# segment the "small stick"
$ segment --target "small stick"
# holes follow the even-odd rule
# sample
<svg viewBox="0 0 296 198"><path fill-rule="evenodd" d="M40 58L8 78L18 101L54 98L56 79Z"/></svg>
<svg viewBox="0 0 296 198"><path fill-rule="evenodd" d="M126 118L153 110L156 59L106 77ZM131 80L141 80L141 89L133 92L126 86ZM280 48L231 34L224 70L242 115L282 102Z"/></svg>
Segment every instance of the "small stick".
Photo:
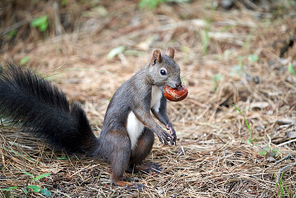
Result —
<svg viewBox="0 0 296 198"><path fill-rule="evenodd" d="M295 162L282 168L279 170L277 176L276 181L279 185L280 181L280 178L282 173L288 169L296 165L296 161ZM278 161L274 163L274 165L278 164L287 159L294 159L295 161L295 158L289 153L288 155Z"/></svg>
<svg viewBox="0 0 296 198"><path fill-rule="evenodd" d="M276 181L279 185L280 182L279 182L281 174L288 169L296 165L296 160L295 162L282 168L278 171L278 173Z"/></svg>
<svg viewBox="0 0 296 198"><path fill-rule="evenodd" d="M296 142L296 139L291 139L293 140L290 140L286 142L284 142L278 145L278 146L282 146L286 144L293 143L291 142Z"/></svg>

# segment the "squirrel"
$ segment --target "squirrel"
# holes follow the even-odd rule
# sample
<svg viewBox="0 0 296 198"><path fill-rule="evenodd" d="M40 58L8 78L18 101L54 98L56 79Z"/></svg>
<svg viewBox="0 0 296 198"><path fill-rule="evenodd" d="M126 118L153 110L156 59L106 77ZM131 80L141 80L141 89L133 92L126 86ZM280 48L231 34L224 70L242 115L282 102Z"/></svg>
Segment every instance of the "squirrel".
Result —
<svg viewBox="0 0 296 198"><path fill-rule="evenodd" d="M170 46L164 55L160 50L154 50L150 61L139 71L116 90L108 106L99 138L94 135L89 122L84 111L78 102L70 103L67 99L64 92L43 77L37 75L30 70L13 64L8 64L0 68L0 116L11 119L14 124L20 124L29 131L37 134L50 143L56 148L64 150L71 153L75 152L82 153L95 157L99 157L107 159L111 165L113 184L121 186L131 186L136 185L122 180L123 173L127 170L142 162L151 151L154 140L154 132L158 137L161 143L167 144L176 145L177 136L167 112L167 102L162 91L165 85L175 88L181 86L180 68L174 60L174 56L175 50ZM151 113L170 131L169 135L154 119Z"/></svg>

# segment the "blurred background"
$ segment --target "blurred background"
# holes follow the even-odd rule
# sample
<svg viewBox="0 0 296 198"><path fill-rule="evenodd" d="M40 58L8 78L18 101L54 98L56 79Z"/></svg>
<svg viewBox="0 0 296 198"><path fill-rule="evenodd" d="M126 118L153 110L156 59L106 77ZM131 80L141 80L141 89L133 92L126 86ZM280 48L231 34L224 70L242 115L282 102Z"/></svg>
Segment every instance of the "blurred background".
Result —
<svg viewBox="0 0 296 198"><path fill-rule="evenodd" d="M0 5L0 61L2 65L12 62L32 69L48 78L64 90L68 98L82 103L94 128L96 135L99 135L106 109L110 99L117 88L151 60L153 49L159 49L164 53L168 46L176 48L175 61L181 66L182 80L189 91L189 95L184 101L176 103L168 102L169 115L177 131L178 140L176 148L164 147L157 141L150 159L166 166L163 175L155 176L139 175L147 187L142 196L211 196L266 197L295 195L296 168L288 165L294 160L272 165L289 154L295 155L296 81L296 52L295 48L296 30L296 0L119 0L115 1L105 0L1 0ZM71 196L91 195L95 192L101 195L122 195L111 187L110 180L105 186L99 182L101 192L91 189L85 186L76 185L75 192L63 191ZM283 174L283 180L287 186L281 193L275 179L275 173L287 165L291 169ZM19 168L10 168L12 175L6 175L2 188L18 183L12 179L18 174ZM7 159L11 160L12 152L1 150ZM124 191L126 196L135 196L134 192ZM61 196L54 188L50 188L53 194ZM39 166L34 170L42 171ZM108 176L107 167L104 173ZM45 180L42 185L48 185ZM65 183L63 189L68 187Z"/></svg>

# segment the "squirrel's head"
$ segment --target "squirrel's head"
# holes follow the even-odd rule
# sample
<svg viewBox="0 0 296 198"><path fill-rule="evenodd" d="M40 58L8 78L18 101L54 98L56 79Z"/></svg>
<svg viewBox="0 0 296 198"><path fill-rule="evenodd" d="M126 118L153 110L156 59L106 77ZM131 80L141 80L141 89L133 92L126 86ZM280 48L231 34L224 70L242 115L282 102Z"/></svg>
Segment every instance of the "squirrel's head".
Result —
<svg viewBox="0 0 296 198"><path fill-rule="evenodd" d="M154 50L151 60L148 67L149 67L149 73L154 85L156 85L162 90L165 85L167 85L173 88L178 88L180 85L181 87L180 69L179 65L174 61L174 55L175 51L172 47L168 47L168 48L165 54L162 54L160 50Z"/></svg>

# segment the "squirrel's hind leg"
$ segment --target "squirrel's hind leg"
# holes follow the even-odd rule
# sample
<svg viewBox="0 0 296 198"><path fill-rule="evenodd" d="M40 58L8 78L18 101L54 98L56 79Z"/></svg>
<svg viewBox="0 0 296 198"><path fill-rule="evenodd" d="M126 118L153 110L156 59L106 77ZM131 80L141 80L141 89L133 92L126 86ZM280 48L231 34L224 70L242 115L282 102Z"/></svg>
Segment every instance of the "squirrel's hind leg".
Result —
<svg viewBox="0 0 296 198"><path fill-rule="evenodd" d="M151 171L157 173L161 172L160 165L153 163L148 163L145 165L139 167L135 167L136 164L140 164L149 154L151 152L154 141L154 132L149 129L145 127L143 132L139 139L138 140L136 148L132 151L132 152L128 169L125 171L130 172L138 172L140 171L149 172Z"/></svg>
<svg viewBox="0 0 296 198"><path fill-rule="evenodd" d="M130 166L132 166L136 164L140 164L149 154L152 148L154 141L154 133L149 129L145 127L144 127L143 131L141 135L138 140L137 145L133 151L131 153L130 162Z"/></svg>
<svg viewBox="0 0 296 198"><path fill-rule="evenodd" d="M110 147L109 147L112 151L108 157L111 163L112 175L112 180L115 185L120 186L126 186L128 190L129 189L134 189L143 190L145 186L144 185L135 183L133 184L122 180L123 174L124 172L127 168L129 164L131 153L131 143L129 138L127 135L127 131L123 130L116 130L108 133L108 135L104 138L106 143L108 144L108 139L112 139L110 143ZM113 143L116 142L115 144Z"/></svg>
<svg viewBox="0 0 296 198"><path fill-rule="evenodd" d="M121 130L116 130L110 131L99 140L104 143L103 150L104 156L107 157L111 164L112 176L112 180L115 185L122 186L131 185L133 185L127 182L123 181L122 180L123 174L127 168L128 167L131 153L131 144L126 130L125 130L119 129Z"/></svg>

